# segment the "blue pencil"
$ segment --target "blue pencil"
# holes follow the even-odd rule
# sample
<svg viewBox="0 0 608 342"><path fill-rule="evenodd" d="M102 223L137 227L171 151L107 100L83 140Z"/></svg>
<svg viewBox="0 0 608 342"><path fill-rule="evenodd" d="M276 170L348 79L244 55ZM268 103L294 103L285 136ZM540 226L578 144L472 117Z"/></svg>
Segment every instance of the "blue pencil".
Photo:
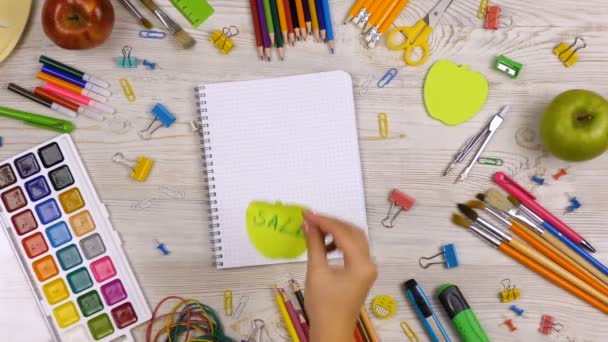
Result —
<svg viewBox="0 0 608 342"><path fill-rule="evenodd" d="M327 37L326 40L332 54L336 53L335 52L335 45L333 27L333 22L332 22L330 9L329 0L322 0L322 6L324 14L326 24L325 25L327 33Z"/></svg>
<svg viewBox="0 0 608 342"><path fill-rule="evenodd" d="M322 0L315 0L317 16L317 18L319 26L321 39L322 42L325 42L326 38L326 23L325 16L324 12L325 12L322 2Z"/></svg>

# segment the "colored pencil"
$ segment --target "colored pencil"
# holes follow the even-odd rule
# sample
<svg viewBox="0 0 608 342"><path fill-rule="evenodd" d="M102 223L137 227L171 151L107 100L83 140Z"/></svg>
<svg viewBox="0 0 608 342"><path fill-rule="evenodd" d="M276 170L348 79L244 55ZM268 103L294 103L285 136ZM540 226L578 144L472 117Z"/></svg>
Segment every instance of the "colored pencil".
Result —
<svg viewBox="0 0 608 342"><path fill-rule="evenodd" d="M315 0L315 9L317 13L317 17L319 25L319 29L321 42L325 42L326 38L326 25L324 9L321 0Z"/></svg>
<svg viewBox="0 0 608 342"><path fill-rule="evenodd" d="M312 36L313 34L312 24L312 20L310 8L310 4L309 0L301 0L303 5L305 21L308 34Z"/></svg>
<svg viewBox="0 0 608 342"><path fill-rule="evenodd" d="M289 40L292 46L295 46L295 31L293 23L291 6L290 1L291 0L283 0L285 8L285 17L286 17Z"/></svg>
<svg viewBox="0 0 608 342"><path fill-rule="evenodd" d="M109 88L109 83L106 82L94 76L62 63L47 56L41 55L39 59L40 63L51 66L69 73L84 80L92 83L104 88Z"/></svg>
<svg viewBox="0 0 608 342"><path fill-rule="evenodd" d="M279 56L281 60L284 60L284 43L282 37L282 33L277 29L274 34L275 35L276 47L278 48ZM276 28L280 26L278 13L277 2L276 0L270 0L270 5L271 13L273 24Z"/></svg>
<svg viewBox="0 0 608 342"><path fill-rule="evenodd" d="M272 45L268 31L267 20L265 13L264 0L256 0L259 22L261 31L265 55L268 61L271 62L271 49Z"/></svg>
<svg viewBox="0 0 608 342"><path fill-rule="evenodd" d="M312 30L314 37L315 41L318 42L320 41L320 28L317 13L316 5L315 0L308 0L309 7L311 20Z"/></svg>
<svg viewBox="0 0 608 342"><path fill-rule="evenodd" d="M37 87L33 90L35 94L41 97L54 102L67 108L77 113L90 118L97 121L102 121L106 118L104 116L74 102L60 96L41 87Z"/></svg>
<svg viewBox="0 0 608 342"><path fill-rule="evenodd" d="M371 340L370 336L367 331L365 326L360 315L359 314L358 320L356 326L356 330L360 333L361 337L364 342L371 342Z"/></svg>
<svg viewBox="0 0 608 342"><path fill-rule="evenodd" d="M72 110L50 100L41 97L28 90L21 87L13 83L9 83L8 87L7 89L30 100L35 102L48 108L58 113L62 114L71 118L77 118L77 113Z"/></svg>
<svg viewBox="0 0 608 342"><path fill-rule="evenodd" d="M358 323L354 330L354 337L355 342L365 342L358 326Z"/></svg>
<svg viewBox="0 0 608 342"><path fill-rule="evenodd" d="M297 311L299 321L303 329L307 339L310 339L309 332L309 326L306 320L301 311Z"/></svg>
<svg viewBox="0 0 608 342"><path fill-rule="evenodd" d="M301 342L308 342L308 339L300 322L299 317L293 306L293 305L287 295L283 289L279 289L285 304L287 310L295 329L298 336Z"/></svg>
<svg viewBox="0 0 608 342"><path fill-rule="evenodd" d="M300 342L299 338L297 334L294 326L287 311L283 298L276 285L277 284L273 284L272 286L278 308L281 315L287 328L288 332L290 336L294 342Z"/></svg>
<svg viewBox="0 0 608 342"><path fill-rule="evenodd" d="M326 24L327 38L326 40L331 53L332 54L336 53L335 52L335 44L333 28L333 24L331 16L331 11L330 7L329 0L321 0L324 12L325 20Z"/></svg>
<svg viewBox="0 0 608 342"><path fill-rule="evenodd" d="M264 60L264 46L260 24L260 20L257 5L257 0L250 0L251 9L252 15L252 19L255 33L257 49L258 49L258 57L260 60Z"/></svg>
<svg viewBox="0 0 608 342"><path fill-rule="evenodd" d="M361 11L363 8L363 4L367 1L365 0L358 0L351 8L349 14L345 20L344 23L345 24L350 21L354 19Z"/></svg>
<svg viewBox="0 0 608 342"><path fill-rule="evenodd" d="M302 39L307 40L307 34L308 36L306 25L306 21L303 3L306 3L307 0L294 0L295 4L296 4L296 8L298 19L298 26L299 26Z"/></svg>
<svg viewBox="0 0 608 342"><path fill-rule="evenodd" d="M306 311L305 307L304 296L301 290L297 281L293 279L290 282L292 286L292 289L294 293L302 311L303 315L307 322L309 322L309 318Z"/></svg>
<svg viewBox="0 0 608 342"><path fill-rule="evenodd" d="M268 33L269 38L271 42L271 46L274 47L275 45L275 30L274 21L271 8L270 0L263 0L264 8L265 15Z"/></svg>
<svg viewBox="0 0 608 342"><path fill-rule="evenodd" d="M288 0L289 2L291 13L292 22L295 34L296 40L300 40L302 39L299 24L299 18L296 0Z"/></svg>
<svg viewBox="0 0 608 342"><path fill-rule="evenodd" d="M287 22L285 12L284 0L276 0L277 4L277 8L280 26L283 37L283 41L286 42L288 41L288 33Z"/></svg>
<svg viewBox="0 0 608 342"><path fill-rule="evenodd" d="M360 311L360 315L362 323L363 323L371 341L373 342L377 342L378 338L373 326L365 309L365 307L362 307Z"/></svg>

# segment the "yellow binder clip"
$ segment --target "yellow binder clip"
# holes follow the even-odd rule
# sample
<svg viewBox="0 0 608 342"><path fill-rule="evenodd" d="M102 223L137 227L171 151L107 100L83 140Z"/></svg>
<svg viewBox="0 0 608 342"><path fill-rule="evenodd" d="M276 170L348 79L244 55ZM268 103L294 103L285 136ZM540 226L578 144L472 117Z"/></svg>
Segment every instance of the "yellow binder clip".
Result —
<svg viewBox="0 0 608 342"><path fill-rule="evenodd" d="M511 283L510 279L504 279L500 282L502 283L504 289L500 293L501 302L503 303L507 303L521 298L521 296L520 289L515 286L516 285L511 285Z"/></svg>
<svg viewBox="0 0 608 342"><path fill-rule="evenodd" d="M586 41L581 37L577 36L574 41L571 45L567 45L567 43L563 42L558 46L553 51L564 64L566 67L570 67L576 63L579 59L578 51L587 47Z"/></svg>
<svg viewBox="0 0 608 342"><path fill-rule="evenodd" d="M152 167L153 167L154 161L148 158L142 156L138 156L137 161L126 159L122 153L116 153L113 157L113 162L121 165L133 171L130 176L130 177L136 180L144 183L147 179ZM133 164L135 165L130 165L129 162Z"/></svg>
<svg viewBox="0 0 608 342"><path fill-rule="evenodd" d="M234 46L233 42L232 42L231 38L239 34L239 29L235 26L231 26L229 27L225 27L221 30L215 30L210 37L210 41L214 43L214 44L223 54L227 54L231 51Z"/></svg>

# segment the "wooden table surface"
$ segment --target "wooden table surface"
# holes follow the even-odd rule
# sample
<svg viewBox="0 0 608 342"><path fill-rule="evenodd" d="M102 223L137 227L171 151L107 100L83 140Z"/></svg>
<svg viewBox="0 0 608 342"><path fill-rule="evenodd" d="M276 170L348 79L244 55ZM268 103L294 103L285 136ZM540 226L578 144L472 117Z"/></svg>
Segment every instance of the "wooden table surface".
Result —
<svg viewBox="0 0 608 342"><path fill-rule="evenodd" d="M603 93L608 86L608 27L606 23L608 5L604 0L552 1L502 0L504 22L512 25L497 31L484 30L477 16L478 0L455 0L430 40L432 56L424 67L404 67L402 53L390 51L384 45L370 51L360 44L358 29L340 24L352 1L331 0L338 52L330 57L326 47L309 41L288 49L285 62L258 63L248 0L210 0L217 13L195 31L167 0L158 3L192 33L199 43L192 49L184 52L172 39L150 40L138 38L139 26L120 4L114 1L117 18L112 38L99 48L76 52L59 49L44 35L40 22L42 1L35 2L28 28L13 54L0 65L2 84L13 82L31 88L41 83L35 79L42 53L79 67L112 83L111 103L120 113L104 124L84 118L76 119L77 128L72 135L102 200L107 204L114 225L124 239L124 247L151 307L170 294L195 298L217 309L232 337L246 338L253 318L263 318L274 341L287 339L270 291L272 281L285 285L289 278L305 279L304 263L217 271L211 266L199 145L189 123L196 117L192 88L199 83L255 79L342 69L350 73L356 86L371 73L379 77L393 66L400 70L396 79L385 89L372 88L363 96L355 89L371 244L380 275L368 298L368 305L377 294L389 294L398 300L398 314L387 321L373 320L382 341L405 341L399 322L407 320L424 342L427 336L400 288L401 282L414 277L430 295L443 283L457 283L493 341L602 341L608 336L605 315L484 244L476 237L449 223L455 205L492 186L490 176L499 169L515 176L538 195L540 201L577 230L598 249L597 258L608 263L608 233L605 228L608 194L607 155L583 164L567 164L516 143L516 132L524 126L536 131L544 106L561 91L582 87ZM451 128L427 116L421 91L426 73L434 61L446 58L485 74L491 87L488 101L478 115L463 125ZM0 336L16 341L45 341L50 339L39 318L31 293L2 234L0 256ZM478 165L465 183L453 184L459 169L446 178L440 175L461 145L484 126L490 116L506 103L514 107L484 155L504 159L502 168ZM19 122L0 118L0 134L4 139L0 159L4 159L56 136L53 132L26 126ZM110 161L116 151L128 156L145 155L155 160L155 167L148 181L140 184L128 178L128 171ZM380 223L389 207L388 193L397 187L418 200L413 210L400 216L394 229L383 228ZM522 299L514 303L526 310L526 317L514 319L519 330L511 332L502 323L511 310L497 298L506 277L521 289ZM141 141L136 133L150 121L150 108L160 101L178 116L175 125L158 130L151 141ZM456 244L462 266L448 270L438 266L424 270L418 266L418 257L436 254L441 245L452 242ZM590 46L580 52L581 61L570 69L565 68L551 51L561 41L570 42L577 35L583 35ZM211 31L235 24L241 32L234 40L235 48L229 55L221 55L209 41ZM115 60L124 45L133 46L133 56L157 62L157 70L117 68ZM232 289L236 302L244 295L250 299L239 321L223 316L223 290ZM525 65L520 78L513 80L493 70L493 62L501 53ZM436 0L412 0L397 22L409 26L427 13ZM51 112L1 88L0 105L55 116ZM540 314L552 314L565 328L547 337L538 332ZM394 139L382 140L367 139L378 136L377 113L386 111ZM584 205L576 214L562 215L569 202L566 193L576 194ZM138 98L128 103L117 80L128 77ZM185 190L184 201L158 194L160 185ZM529 176L540 172L550 179L545 187L534 187ZM172 254L163 257L155 248L154 238L166 243ZM158 197L146 210L133 210L135 202ZM555 182L549 175L566 166L570 174ZM458 336L442 312L442 320L452 337ZM143 328L138 330L137 339L143 341ZM125 130L120 127L125 120L131 124ZM434 308L441 312L438 301L433 299Z"/></svg>

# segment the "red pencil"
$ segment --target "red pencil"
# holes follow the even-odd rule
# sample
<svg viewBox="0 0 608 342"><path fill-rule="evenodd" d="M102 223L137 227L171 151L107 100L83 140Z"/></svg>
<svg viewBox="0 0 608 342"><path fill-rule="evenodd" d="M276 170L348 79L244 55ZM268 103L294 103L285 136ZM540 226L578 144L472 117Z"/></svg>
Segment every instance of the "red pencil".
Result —
<svg viewBox="0 0 608 342"><path fill-rule="evenodd" d="M262 31L260 25L260 21L258 13L257 2L256 0L250 0L252 16L255 33L259 59L262 61L264 60L264 51Z"/></svg>
<svg viewBox="0 0 608 342"><path fill-rule="evenodd" d="M298 316L290 300L283 289L279 289L292 322L296 330L297 335L301 342L308 342L308 339L304 333L304 329L301 324Z"/></svg>
<svg viewBox="0 0 608 342"><path fill-rule="evenodd" d="M294 27L291 8L290 1L288 0L284 0L285 13L287 24L288 31L289 35L289 42L290 40L292 46L295 46L295 36Z"/></svg>

